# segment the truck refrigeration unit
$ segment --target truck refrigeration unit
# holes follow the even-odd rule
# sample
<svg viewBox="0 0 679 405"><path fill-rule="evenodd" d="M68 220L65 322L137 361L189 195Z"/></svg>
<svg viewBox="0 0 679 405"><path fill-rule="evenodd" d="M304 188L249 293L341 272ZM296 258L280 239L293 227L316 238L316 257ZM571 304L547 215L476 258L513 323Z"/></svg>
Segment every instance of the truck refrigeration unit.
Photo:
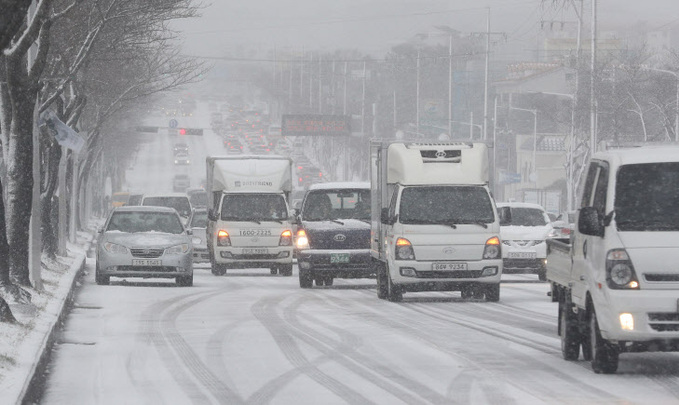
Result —
<svg viewBox="0 0 679 405"><path fill-rule="evenodd" d="M371 146L371 180L372 184L371 253L376 270L378 298L399 302L405 292L436 291L461 291L463 298L484 298L488 301L498 301L500 296L500 281L502 270L500 227L494 201L488 189L488 152L485 144L456 142L446 143L428 143L381 141L372 141Z"/></svg>
<svg viewBox="0 0 679 405"><path fill-rule="evenodd" d="M272 274L292 275L292 254L293 250L292 237L292 222L294 218L290 211L288 203L292 186L292 159L280 156L227 156L225 157L207 157L206 189L208 193L208 224L206 233L213 275L224 275L228 269L247 268L269 268Z"/></svg>

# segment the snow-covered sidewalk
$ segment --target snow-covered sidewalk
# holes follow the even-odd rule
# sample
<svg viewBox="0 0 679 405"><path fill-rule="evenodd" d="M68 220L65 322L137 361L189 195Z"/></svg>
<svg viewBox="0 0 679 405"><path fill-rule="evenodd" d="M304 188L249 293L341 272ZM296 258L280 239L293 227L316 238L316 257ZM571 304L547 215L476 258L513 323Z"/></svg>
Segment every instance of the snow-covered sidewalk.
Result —
<svg viewBox="0 0 679 405"><path fill-rule="evenodd" d="M25 400L32 399L29 391L32 380L49 359L49 352L61 322L85 264L86 255L92 243L97 224L91 224L92 230L87 232L79 232L75 244L68 243L68 256L50 260L43 257L41 277L44 289L40 292L30 287L31 304L10 304L10 308L18 322L14 324L0 323L0 404L20 404Z"/></svg>

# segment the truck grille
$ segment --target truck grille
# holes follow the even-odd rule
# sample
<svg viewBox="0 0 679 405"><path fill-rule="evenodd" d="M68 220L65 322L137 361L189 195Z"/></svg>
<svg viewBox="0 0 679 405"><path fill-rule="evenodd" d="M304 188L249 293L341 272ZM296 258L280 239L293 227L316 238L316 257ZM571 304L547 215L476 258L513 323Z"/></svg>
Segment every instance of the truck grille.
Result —
<svg viewBox="0 0 679 405"><path fill-rule="evenodd" d="M473 278L477 278L481 276L482 270L468 270L466 271L416 271L418 278Z"/></svg>
<svg viewBox="0 0 679 405"><path fill-rule="evenodd" d="M155 258L160 257L164 253L164 249L130 249L132 254L134 257L145 258Z"/></svg>
<svg viewBox="0 0 679 405"><path fill-rule="evenodd" d="M659 332L670 331L679 331L679 313L648 313L649 325L652 329Z"/></svg>
<svg viewBox="0 0 679 405"><path fill-rule="evenodd" d="M238 255L234 254L232 257L235 259L240 260L270 260L279 258L277 254L244 254Z"/></svg>
<svg viewBox="0 0 679 405"><path fill-rule="evenodd" d="M653 282L679 282L679 274L667 274L645 273L644 276L646 280L646 281Z"/></svg>

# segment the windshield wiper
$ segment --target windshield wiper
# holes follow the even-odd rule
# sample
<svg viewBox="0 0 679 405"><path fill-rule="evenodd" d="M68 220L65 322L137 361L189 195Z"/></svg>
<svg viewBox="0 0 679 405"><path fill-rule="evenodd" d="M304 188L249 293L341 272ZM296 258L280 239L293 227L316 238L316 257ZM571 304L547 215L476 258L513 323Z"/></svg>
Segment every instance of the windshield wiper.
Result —
<svg viewBox="0 0 679 405"><path fill-rule="evenodd" d="M336 223L341 225L345 225L344 222L340 221L336 219L330 219L328 220L334 223Z"/></svg>

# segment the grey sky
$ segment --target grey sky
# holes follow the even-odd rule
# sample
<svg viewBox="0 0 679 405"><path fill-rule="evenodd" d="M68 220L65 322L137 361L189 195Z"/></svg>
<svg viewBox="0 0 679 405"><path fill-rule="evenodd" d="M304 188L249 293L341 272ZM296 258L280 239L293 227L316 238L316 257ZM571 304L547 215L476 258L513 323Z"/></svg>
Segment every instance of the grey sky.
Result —
<svg viewBox="0 0 679 405"><path fill-rule="evenodd" d="M531 43L541 20L576 20L572 12L557 11L538 0L349 0L259 0L238 1L214 0L203 12L201 18L182 22L176 25L181 30L187 53L211 56L221 56L237 45L246 45L261 49L305 48L310 50L347 48L382 54L392 46L406 41L421 32L434 32L435 25L447 25L465 33L486 30L486 6L491 7L491 30L508 33L510 41ZM669 24L679 25L679 5L677 0L599 0L600 28L611 29L644 21L652 28Z"/></svg>

